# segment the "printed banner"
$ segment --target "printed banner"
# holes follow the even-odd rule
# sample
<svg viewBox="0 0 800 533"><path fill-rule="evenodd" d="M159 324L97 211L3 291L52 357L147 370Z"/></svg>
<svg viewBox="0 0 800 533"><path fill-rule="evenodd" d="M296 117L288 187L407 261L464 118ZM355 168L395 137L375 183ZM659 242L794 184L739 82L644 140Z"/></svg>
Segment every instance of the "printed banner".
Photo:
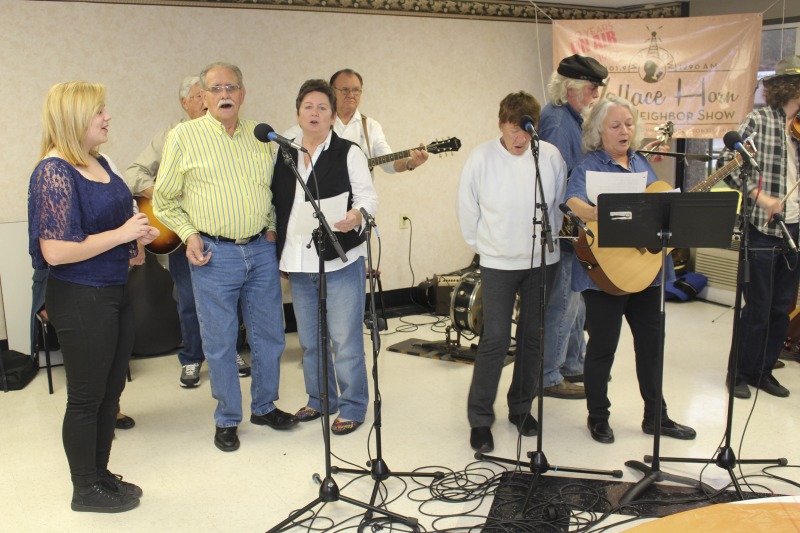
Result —
<svg viewBox="0 0 800 533"><path fill-rule="evenodd" d="M628 99L636 106L648 132L645 137L655 138L654 128L671 121L677 138L720 138L728 131L735 129L752 109L756 85L761 43L762 18L760 13L708 17L617 20L553 21L554 66L572 54L592 56L609 69L608 86L601 89Z"/></svg>

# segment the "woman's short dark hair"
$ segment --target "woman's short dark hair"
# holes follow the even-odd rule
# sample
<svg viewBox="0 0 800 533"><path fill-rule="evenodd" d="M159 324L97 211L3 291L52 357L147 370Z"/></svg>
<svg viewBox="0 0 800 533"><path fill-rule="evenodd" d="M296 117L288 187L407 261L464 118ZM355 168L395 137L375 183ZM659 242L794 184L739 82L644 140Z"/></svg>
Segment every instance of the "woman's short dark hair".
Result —
<svg viewBox="0 0 800 533"><path fill-rule="evenodd" d="M530 116L533 120L534 124L538 125L541 109L541 107L537 100L529 93L523 91L519 91L508 95L500 102L499 117L499 123L510 123L517 124L522 117L526 115Z"/></svg>
<svg viewBox="0 0 800 533"><path fill-rule="evenodd" d="M296 101L296 109L298 113L303 100L310 92L320 92L327 96L329 100L333 114L336 115L336 97L333 89L325 80L319 79L310 79L303 83L299 91Z"/></svg>

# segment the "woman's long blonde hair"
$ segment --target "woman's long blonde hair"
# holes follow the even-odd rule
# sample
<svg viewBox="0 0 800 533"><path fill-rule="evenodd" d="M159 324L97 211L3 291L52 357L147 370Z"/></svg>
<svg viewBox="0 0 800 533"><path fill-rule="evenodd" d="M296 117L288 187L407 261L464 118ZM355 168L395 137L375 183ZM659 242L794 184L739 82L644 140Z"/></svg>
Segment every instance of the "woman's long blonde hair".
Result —
<svg viewBox="0 0 800 533"><path fill-rule="evenodd" d="M42 114L42 123L43 127L40 158L44 158L52 149L56 149L66 161L75 166L88 166L87 155L82 143L93 117L104 108L106 89L104 85L82 81L73 81L56 84L49 90L44 103ZM93 148L88 155L97 157L97 151Z"/></svg>

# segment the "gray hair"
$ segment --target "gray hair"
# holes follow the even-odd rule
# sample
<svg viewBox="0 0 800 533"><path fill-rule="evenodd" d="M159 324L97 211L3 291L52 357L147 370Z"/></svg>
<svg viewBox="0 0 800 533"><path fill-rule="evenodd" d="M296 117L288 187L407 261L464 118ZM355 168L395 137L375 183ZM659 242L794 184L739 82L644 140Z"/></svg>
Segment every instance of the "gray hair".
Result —
<svg viewBox="0 0 800 533"><path fill-rule="evenodd" d="M188 76L183 79L179 88L179 98L182 99L188 97L188 96L195 84L201 83L200 76Z"/></svg>
<svg viewBox="0 0 800 533"><path fill-rule="evenodd" d="M601 136L603 123L607 116L611 108L620 106L625 107L629 110L633 118L634 124L634 137L631 142L631 150L638 150L644 136L644 132L640 126L639 112L630 101L611 93L608 93L594 105L583 124L582 144L584 152L588 153L602 148L602 140Z"/></svg>
<svg viewBox="0 0 800 533"><path fill-rule="evenodd" d="M548 95L551 102L558 107L567 104L567 98L568 90L572 89L578 92L582 91L584 87L595 85L591 81L574 79L563 76L554 71L552 74L548 84Z"/></svg>
<svg viewBox="0 0 800 533"><path fill-rule="evenodd" d="M237 83L240 87L244 87L242 73L238 66L225 62L215 62L206 66L200 73L200 79L201 85L204 90L208 90L205 79L208 72L215 68L224 68L234 72L237 78Z"/></svg>

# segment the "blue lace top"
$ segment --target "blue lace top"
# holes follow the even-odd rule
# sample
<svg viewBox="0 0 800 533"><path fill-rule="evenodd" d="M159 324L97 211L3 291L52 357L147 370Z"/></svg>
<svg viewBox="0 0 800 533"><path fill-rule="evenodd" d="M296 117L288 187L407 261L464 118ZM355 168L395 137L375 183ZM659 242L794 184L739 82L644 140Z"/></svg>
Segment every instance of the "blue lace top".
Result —
<svg viewBox="0 0 800 533"><path fill-rule="evenodd" d="M112 178L109 183L91 181L82 176L76 168L61 158L52 157L41 160L31 175L28 197L28 217L29 251L35 269L49 268L50 275L61 280L96 287L126 284L128 277L129 259L137 254L135 242L119 245L103 253L83 261L53 266L47 264L40 249L39 238L81 242L88 236L115 229L121 226L133 215L132 196L123 180L112 171L107 161L102 157L98 157L98 161Z"/></svg>

